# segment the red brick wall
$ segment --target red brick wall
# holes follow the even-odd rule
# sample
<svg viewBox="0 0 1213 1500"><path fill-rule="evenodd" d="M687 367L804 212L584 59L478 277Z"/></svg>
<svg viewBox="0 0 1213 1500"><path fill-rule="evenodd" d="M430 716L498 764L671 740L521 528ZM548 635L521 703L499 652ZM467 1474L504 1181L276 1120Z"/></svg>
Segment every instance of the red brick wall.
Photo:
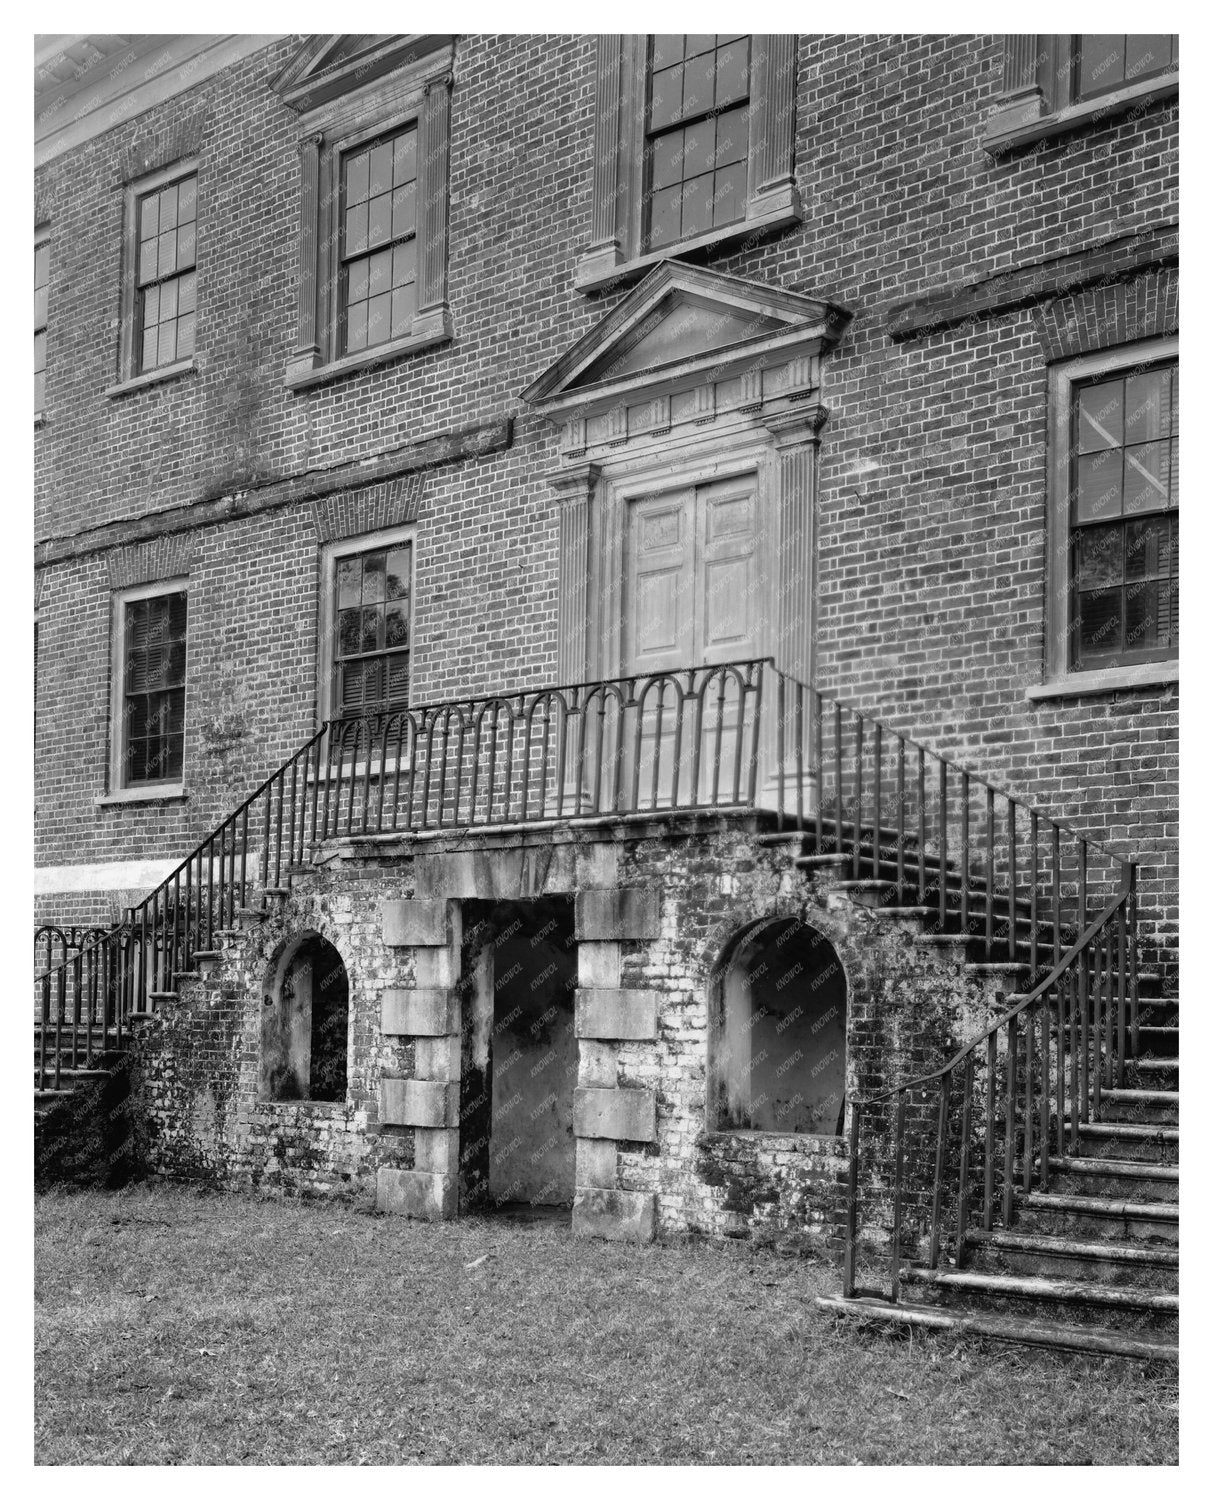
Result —
<svg viewBox="0 0 1213 1500"><path fill-rule="evenodd" d="M619 298L573 291L572 268L590 233L593 39L467 37L458 40L452 103L449 289L454 342L297 395L281 379L295 336L299 121L267 87L293 50L280 43L52 162L38 173L36 201L52 227L47 425L36 435L36 536L45 539L373 455L439 433L513 415L510 450L430 470L422 485L416 561L416 692L425 697L553 676L556 651L556 516L544 475L557 465L556 435L516 395ZM819 502L818 681L1145 862L1147 922L1162 941L1175 931L1177 691L1144 691L1034 704L1024 694L1043 667L1046 368L1030 309L894 343L882 326L887 305L945 281L961 282L1172 220L1177 210L1177 120L1167 106L992 161L979 144L985 114L1001 85L1000 38L803 38L799 46L797 172L805 223L770 240L710 258L719 269L839 301L857 316L826 368L823 397L832 414L823 439ZM198 532L192 565L186 805L96 809L107 757L110 574L103 554L49 568L42 584L37 783L40 864L181 854L309 732L314 717L317 542L307 503ZM124 163L167 158L174 140L195 142L199 162L199 373L112 401L101 393L116 379ZM214 724L245 731L218 755Z"/></svg>

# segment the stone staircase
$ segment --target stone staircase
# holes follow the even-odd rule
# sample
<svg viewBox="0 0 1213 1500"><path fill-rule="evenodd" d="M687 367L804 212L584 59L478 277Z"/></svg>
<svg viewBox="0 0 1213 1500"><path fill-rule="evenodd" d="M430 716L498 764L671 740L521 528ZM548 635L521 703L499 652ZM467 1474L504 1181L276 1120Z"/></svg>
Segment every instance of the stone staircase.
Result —
<svg viewBox="0 0 1213 1500"><path fill-rule="evenodd" d="M1059 1156L1048 1150L1048 1187L1016 1192L1011 1226L968 1228L958 1254L933 1269L921 1261L902 1266L898 1301L871 1295L818 1298L821 1309L864 1321L954 1331L1066 1351L1177 1363L1178 1357L1179 1158L1178 997L1156 993L1140 998L1138 1055L1127 1065L1125 1087L1104 1088L1096 1119L1064 1130L1069 1149ZM1159 975L1141 974L1142 990L1158 990Z"/></svg>

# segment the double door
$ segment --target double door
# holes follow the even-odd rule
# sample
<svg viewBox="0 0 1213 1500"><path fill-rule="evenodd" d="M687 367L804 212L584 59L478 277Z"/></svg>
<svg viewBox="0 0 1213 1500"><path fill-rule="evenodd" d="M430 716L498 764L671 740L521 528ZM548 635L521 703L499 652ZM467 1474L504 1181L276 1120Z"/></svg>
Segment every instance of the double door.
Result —
<svg viewBox="0 0 1213 1500"><path fill-rule="evenodd" d="M649 676L759 657L765 624L758 539L758 497L756 477L749 475L641 496L628 501L625 536L623 671L628 676ZM630 728L625 763L640 791L640 806L732 801L739 770L743 791L749 775L748 756L753 753L753 700L744 705L732 678L707 678L707 692L678 706L673 686L649 691Z"/></svg>

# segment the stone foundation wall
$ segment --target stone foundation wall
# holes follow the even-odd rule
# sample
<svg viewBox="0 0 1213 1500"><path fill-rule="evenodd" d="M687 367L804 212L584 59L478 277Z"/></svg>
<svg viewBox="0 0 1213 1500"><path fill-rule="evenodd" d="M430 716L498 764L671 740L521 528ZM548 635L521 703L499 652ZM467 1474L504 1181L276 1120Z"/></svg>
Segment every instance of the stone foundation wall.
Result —
<svg viewBox="0 0 1213 1500"><path fill-rule="evenodd" d="M465 1051L464 909L482 921L486 902L516 903L571 895L576 956L575 1202L574 1229L637 1239L690 1232L837 1251L847 1152L843 1136L717 1130L708 1091L722 976L740 935L768 918L797 917L833 944L847 981L846 1088L867 1093L939 1063L1005 1005L1009 986L995 977L975 983L953 951L917 941L918 923L881 915L829 875L808 876L796 867L797 841L771 835L758 817L723 815L350 845L298 880L267 918L225 935L223 957L140 1026L132 1076L133 1111L143 1160L155 1172L296 1193L373 1193L380 1208L429 1217L450 1217L472 1202L461 1156L480 1148L470 1137L483 1129L483 1086L460 1106ZM260 1053L267 979L288 940L316 931L341 953L350 986L349 1091L344 1105L266 1099ZM881 1165L888 1149L878 1120L864 1159L864 1182L876 1191L861 1232L879 1234Z"/></svg>

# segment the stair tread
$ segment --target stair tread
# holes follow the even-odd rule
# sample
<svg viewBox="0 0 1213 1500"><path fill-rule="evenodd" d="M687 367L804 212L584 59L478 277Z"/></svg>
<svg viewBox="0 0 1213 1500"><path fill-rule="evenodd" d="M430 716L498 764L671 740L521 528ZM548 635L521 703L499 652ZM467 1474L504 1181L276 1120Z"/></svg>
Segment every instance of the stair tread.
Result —
<svg viewBox="0 0 1213 1500"><path fill-rule="evenodd" d="M1012 1231L970 1229L965 1236L966 1242L1006 1249L1079 1258L1099 1259L1131 1264L1178 1267L1179 1251L1173 1247L1132 1245L1110 1240L1075 1240L1060 1236L1017 1234Z"/></svg>
<svg viewBox="0 0 1213 1500"><path fill-rule="evenodd" d="M932 1270L919 1266L906 1266L902 1277L908 1281L990 1294L1028 1296L1057 1301L1066 1301L1113 1307L1125 1307L1164 1312L1178 1312L1179 1294L1086 1281L979 1271Z"/></svg>
<svg viewBox="0 0 1213 1500"><path fill-rule="evenodd" d="M1179 1168L1175 1166L1109 1157L1088 1157L1067 1155L1062 1157L1048 1156L1049 1171L1070 1172L1087 1175L1101 1175L1134 1177L1146 1180L1179 1181Z"/></svg>
<svg viewBox="0 0 1213 1500"><path fill-rule="evenodd" d="M1101 1092L1101 1099L1117 1103L1154 1103L1179 1107L1179 1091L1139 1088L1129 1088L1104 1088Z"/></svg>
<svg viewBox="0 0 1213 1500"><path fill-rule="evenodd" d="M1016 1200L1022 1207L1088 1213L1107 1217L1153 1219L1161 1222L1178 1223L1179 1216L1178 1203L1149 1200L1119 1199L1045 1192L1016 1193Z"/></svg>
<svg viewBox="0 0 1213 1500"><path fill-rule="evenodd" d="M814 1301L820 1309L844 1314L947 1330L955 1330L992 1338L1058 1348L1172 1362L1178 1361L1178 1345L1173 1342L1150 1341L1123 1334L1097 1331L1085 1325L1038 1321L1010 1315L970 1314L934 1308L908 1307L874 1298L835 1296L818 1296Z"/></svg>
<svg viewBox="0 0 1213 1500"><path fill-rule="evenodd" d="M1120 1137L1125 1139L1173 1142L1179 1142L1180 1133L1179 1126L1143 1124L1109 1121L1080 1123L1078 1127L1079 1133L1112 1138ZM1066 1125L1070 1123L1067 1117Z"/></svg>

